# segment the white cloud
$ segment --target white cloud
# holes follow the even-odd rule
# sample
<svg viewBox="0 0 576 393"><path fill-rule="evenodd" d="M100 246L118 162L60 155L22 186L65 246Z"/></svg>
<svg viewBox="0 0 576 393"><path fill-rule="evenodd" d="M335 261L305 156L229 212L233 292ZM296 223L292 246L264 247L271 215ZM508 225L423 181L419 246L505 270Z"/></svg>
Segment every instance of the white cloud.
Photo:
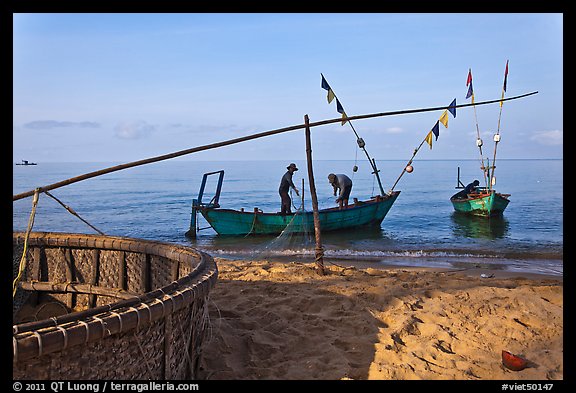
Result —
<svg viewBox="0 0 576 393"><path fill-rule="evenodd" d="M563 144L563 131L559 130L552 130L548 131L543 131L535 132L529 139L543 145L552 146L557 146Z"/></svg>
<svg viewBox="0 0 576 393"><path fill-rule="evenodd" d="M395 134L404 132L404 129L400 127L390 127L386 129L386 133Z"/></svg>
<svg viewBox="0 0 576 393"><path fill-rule="evenodd" d="M120 123L115 126L115 134L118 138L125 139L139 139L148 136L151 132L155 131L155 126L149 124L144 121L140 120L139 121L129 122Z"/></svg>
<svg viewBox="0 0 576 393"><path fill-rule="evenodd" d="M38 120L30 122L24 124L23 127L29 129L41 129L64 128L74 127L83 128L99 128L100 124L95 122L87 121L75 122L67 121L45 120Z"/></svg>

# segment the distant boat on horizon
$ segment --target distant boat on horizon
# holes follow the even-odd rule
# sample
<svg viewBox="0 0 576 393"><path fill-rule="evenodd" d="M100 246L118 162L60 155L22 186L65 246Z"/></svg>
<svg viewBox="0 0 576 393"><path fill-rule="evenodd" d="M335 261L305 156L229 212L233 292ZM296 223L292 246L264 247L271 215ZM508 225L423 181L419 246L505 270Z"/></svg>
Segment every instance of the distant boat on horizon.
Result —
<svg viewBox="0 0 576 393"><path fill-rule="evenodd" d="M38 165L36 164L38 163L30 162L27 160L22 160L22 162L20 163L16 163L16 165L22 165L26 166L33 165Z"/></svg>

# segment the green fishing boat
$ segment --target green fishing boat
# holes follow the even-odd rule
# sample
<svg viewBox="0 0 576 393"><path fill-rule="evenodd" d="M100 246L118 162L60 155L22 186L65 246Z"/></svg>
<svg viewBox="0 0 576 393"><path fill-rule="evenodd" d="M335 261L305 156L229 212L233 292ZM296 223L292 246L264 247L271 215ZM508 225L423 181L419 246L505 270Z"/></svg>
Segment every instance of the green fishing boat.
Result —
<svg viewBox="0 0 576 393"><path fill-rule="evenodd" d="M194 237L197 224L197 213L199 212L215 231L220 235L277 235L286 230L292 233L302 233L314 231L314 223L313 212L300 210L292 214L266 213L257 208L252 211L237 210L220 208L219 198L223 180L224 170L204 174L197 200L193 198L190 228L186 235ZM379 227L385 217L400 193L400 191L394 191L383 196L378 195L365 201L356 200L351 204L341 209L337 207L318 210L322 231L332 231L362 227ZM219 174L215 195L207 204L202 201L207 177L214 174Z"/></svg>
<svg viewBox="0 0 576 393"><path fill-rule="evenodd" d="M508 198L511 194L505 194L497 193L493 190L479 190L481 191L469 194L465 197L458 197L459 193L450 198L450 200L456 212L462 213L466 213L481 216L486 216L501 215L508 205L510 201Z"/></svg>
<svg viewBox="0 0 576 393"><path fill-rule="evenodd" d="M500 130L501 119L504 96L506 91L508 70L508 60L505 69L503 88L501 97L497 131L494 135L494 148L492 164L490 164L489 158L486 158L486 165L483 155L483 142L480 136L480 131L477 118L472 81L472 74L470 69L468 74L467 81L468 90L466 98L471 98L473 104L477 135L476 144L479 150L481 164L480 168L483 174L485 185L484 187L477 187L480 181L475 181L474 188L471 184L465 188L460 179L460 168L458 168L458 178L456 188L462 188L466 189L453 195L450 200L456 212L488 217L502 214L510 202L509 198L511 194L497 193L494 188L496 181L495 175L497 147L501 139Z"/></svg>
<svg viewBox="0 0 576 393"><path fill-rule="evenodd" d="M314 231L313 211L306 211L289 214L271 213L265 213L258 210L252 212L206 207L201 207L197 209L219 235L277 235L286 230L296 233ZM337 207L319 210L319 214L322 231L331 231L363 227L379 227L384 218L401 191L395 191L390 195L378 196L367 201L360 201L341 209Z"/></svg>

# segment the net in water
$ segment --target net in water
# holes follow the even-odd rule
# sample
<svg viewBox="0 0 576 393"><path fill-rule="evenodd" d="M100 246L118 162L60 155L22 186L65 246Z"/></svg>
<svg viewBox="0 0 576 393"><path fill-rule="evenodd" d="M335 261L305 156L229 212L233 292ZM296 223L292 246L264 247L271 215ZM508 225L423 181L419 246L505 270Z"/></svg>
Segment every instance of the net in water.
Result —
<svg viewBox="0 0 576 393"><path fill-rule="evenodd" d="M258 249L254 250L259 257L266 259L277 257L288 256L288 257L304 255L313 255L315 242L314 231L314 226L304 217L308 213L303 208L299 208L292 217L289 223L279 235L268 242L261 245Z"/></svg>

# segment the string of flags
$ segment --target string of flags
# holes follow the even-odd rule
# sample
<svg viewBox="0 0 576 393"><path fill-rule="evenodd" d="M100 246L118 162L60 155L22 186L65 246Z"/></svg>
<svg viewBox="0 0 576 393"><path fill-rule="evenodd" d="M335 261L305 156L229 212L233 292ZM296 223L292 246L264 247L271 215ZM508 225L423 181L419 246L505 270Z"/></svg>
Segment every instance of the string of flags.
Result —
<svg viewBox="0 0 576 393"><path fill-rule="evenodd" d="M393 185L390 191L392 191L405 172L409 173L413 172L412 161L425 141L429 146L432 150L433 141L437 141L440 133L440 129L439 124L442 123L446 129L448 126L449 119L448 112L450 112L455 119L456 116L456 97L445 110L420 144L414 151L412 156L394 184ZM474 102L474 95L471 69L469 69L466 84L468 88L466 99L470 98L475 109ZM502 97L500 101L500 107L502 107L507 86L508 64L507 60L503 86ZM328 102L330 103L334 96L333 92L323 76L322 77L322 87L328 91ZM338 111L343 114L343 121L345 118L344 110L340 111L341 107L337 100ZM494 139L496 143L500 140L499 135L495 135ZM498 124L498 133L500 128L500 118ZM481 144L478 145L480 148ZM496 154L496 149L494 155Z"/></svg>
<svg viewBox="0 0 576 393"><path fill-rule="evenodd" d="M371 158L366 149L364 140L359 136L351 122L348 119L348 117L342 105L336 96L334 92L326 80L322 73L321 74L322 79L321 83L321 87L327 91L327 99L330 104L332 100L336 99L336 103L337 111L342 114L342 126L347 122L348 122L354 133L356 135L358 147L363 150L373 170L372 174L374 174L378 183L380 189L381 195L385 194L379 175L379 171L376 165L375 160ZM357 169L356 165L353 170L355 172Z"/></svg>
<svg viewBox="0 0 576 393"><path fill-rule="evenodd" d="M328 103L331 103L334 98L336 98L336 102L337 112L338 112L343 115L342 116L342 121L341 125L343 126L346 122L347 120L347 116L345 112L343 107L338 99L335 95L333 91L328 83L324 77L321 73L322 78L321 87L326 90L327 90L327 97Z"/></svg>
<svg viewBox="0 0 576 393"><path fill-rule="evenodd" d="M426 136L425 140L432 149L432 135L434 135L436 141L439 136L439 123L443 124L445 128L448 128L448 118L449 120L448 111L452 114L455 119L456 115L456 97L442 114L439 119L431 130ZM342 105L334 93L328 82L326 80L322 73L321 76L321 87L327 91L327 100L329 104L336 98L336 108L339 113L342 114L342 126L347 122L347 115ZM469 93L473 96L471 81L472 77L470 71L467 84L470 84Z"/></svg>
<svg viewBox="0 0 576 393"><path fill-rule="evenodd" d="M471 96L471 103L474 104L474 96L472 80L472 76L471 69L469 69L466 85L468 88L466 99L470 98ZM500 107L504 106L503 105L503 101L505 93L507 88L507 84L508 68L509 60L507 60L505 69L503 86L500 104Z"/></svg>
<svg viewBox="0 0 576 393"><path fill-rule="evenodd" d="M433 127L428 133L424 139L420 144L414 151L412 156L395 182L392 187L391 192L405 173L411 173L413 170L412 163L414 158L424 143L426 141L432 150L433 141L438 139L440 132L439 124L442 123L446 129L448 126L448 118L449 120L448 111L452 114L455 119L456 115L456 97L450 104L447 108L442 114ZM433 134L436 137L433 139Z"/></svg>
<svg viewBox="0 0 576 393"><path fill-rule="evenodd" d="M455 119L456 115L456 97L450 104L447 108L442 114L433 127L426 136L425 139L431 150L432 148L432 140L433 142L432 135L436 136L434 140L438 141L437 140L440 133L439 124L442 123L446 129L448 126L448 118L449 120L448 111L452 114Z"/></svg>

